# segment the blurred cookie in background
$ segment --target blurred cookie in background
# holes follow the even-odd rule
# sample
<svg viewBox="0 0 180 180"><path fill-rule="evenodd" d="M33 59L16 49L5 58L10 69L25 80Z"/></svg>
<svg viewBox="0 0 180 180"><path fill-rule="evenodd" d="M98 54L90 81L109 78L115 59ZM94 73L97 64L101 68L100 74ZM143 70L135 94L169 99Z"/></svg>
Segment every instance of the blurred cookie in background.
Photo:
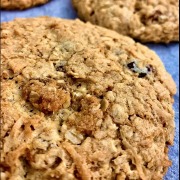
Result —
<svg viewBox="0 0 180 180"><path fill-rule="evenodd" d="M99 0L72 0L74 6L77 11L80 18L85 21L89 21L93 23L116 31L124 35L127 35L133 38L142 42L155 42L157 43L162 42L168 43L172 41L179 41L179 0Z"/></svg>
<svg viewBox="0 0 180 180"><path fill-rule="evenodd" d="M35 6L47 3L50 0L1 0L1 9L5 9L10 10L19 9L21 10L29 8Z"/></svg>

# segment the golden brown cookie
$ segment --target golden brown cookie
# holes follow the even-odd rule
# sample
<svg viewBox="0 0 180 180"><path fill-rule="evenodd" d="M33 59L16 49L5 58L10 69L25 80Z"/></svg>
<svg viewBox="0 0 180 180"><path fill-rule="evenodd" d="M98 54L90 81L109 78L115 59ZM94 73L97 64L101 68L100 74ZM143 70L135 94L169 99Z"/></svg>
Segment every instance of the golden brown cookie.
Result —
<svg viewBox="0 0 180 180"><path fill-rule="evenodd" d="M143 42L163 42L167 43L171 41L179 41L179 0L72 0L75 8L77 9L79 17L85 21L89 21L93 23L116 31L122 34L130 36L135 39L139 40Z"/></svg>
<svg viewBox="0 0 180 180"><path fill-rule="evenodd" d="M35 6L47 3L50 0L1 0L1 8L4 9L11 10L16 9L20 9L20 10L29 8Z"/></svg>
<svg viewBox="0 0 180 180"><path fill-rule="evenodd" d="M168 146L173 144L174 132L174 112L172 107L173 101L173 96L176 92L176 87L172 78L166 71L162 63L156 54L143 45L136 43L131 39L109 30L76 20L77 21L46 17L25 19L17 19L11 22L2 23L1 42L1 114L2 118L1 131L1 177L5 179L20 180L47 180L51 179L70 180L98 180L102 179L107 180L112 179L121 180L130 179L143 180L162 179L171 163L168 157Z"/></svg>

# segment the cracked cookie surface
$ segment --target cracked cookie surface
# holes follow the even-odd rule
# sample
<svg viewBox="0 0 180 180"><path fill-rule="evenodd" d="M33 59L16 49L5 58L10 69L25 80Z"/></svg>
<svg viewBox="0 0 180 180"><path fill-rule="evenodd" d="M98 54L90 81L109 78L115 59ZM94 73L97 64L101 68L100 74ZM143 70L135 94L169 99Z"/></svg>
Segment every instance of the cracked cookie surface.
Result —
<svg viewBox="0 0 180 180"><path fill-rule="evenodd" d="M4 9L11 10L16 9L20 9L20 10L29 8L35 6L47 3L50 0L1 0L1 8Z"/></svg>
<svg viewBox="0 0 180 180"><path fill-rule="evenodd" d="M167 43L171 41L179 41L179 0L72 0L80 18L86 21L89 21L93 23L116 31L122 34L130 36L135 39L139 40L143 42L165 42Z"/></svg>
<svg viewBox="0 0 180 180"><path fill-rule="evenodd" d="M2 121L1 130L1 141L2 145L0 166L2 179L32 180L36 179L41 180L59 179L70 180L80 179L85 180L106 180L113 179L118 180L133 179L153 180L162 179L171 163L168 157L168 146L173 144L174 132L174 126L173 95L177 92L173 79L166 71L158 56L152 51L129 38L109 30L76 20L77 21L46 17L26 19L17 19L11 22L2 23L1 42L1 116Z"/></svg>

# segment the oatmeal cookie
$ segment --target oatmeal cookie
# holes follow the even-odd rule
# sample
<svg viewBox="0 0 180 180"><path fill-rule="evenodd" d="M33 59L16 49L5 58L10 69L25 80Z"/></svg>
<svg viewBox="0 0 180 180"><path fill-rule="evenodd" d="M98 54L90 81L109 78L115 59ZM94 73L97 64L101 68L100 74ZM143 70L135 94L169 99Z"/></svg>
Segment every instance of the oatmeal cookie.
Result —
<svg viewBox="0 0 180 180"><path fill-rule="evenodd" d="M50 0L1 0L1 8L4 9L11 10L15 9L19 9L21 10L29 8L35 6L47 3Z"/></svg>
<svg viewBox="0 0 180 180"><path fill-rule="evenodd" d="M129 38L112 31L77 20L64 20L57 18L40 17L27 19L17 19L11 22L2 23L1 42L1 139L1 179L20 180L51 180L55 179L68 180L108 180L112 179L117 180L133 179L152 180L162 179L171 163L168 157L168 146L173 144L174 132L174 112L172 107L173 101L173 96L176 92L176 87L172 78L166 71L161 61L153 51Z"/></svg>
<svg viewBox="0 0 180 180"><path fill-rule="evenodd" d="M93 23L116 31L122 34L130 36L135 39L144 42L163 42L167 43L171 41L179 41L179 0L72 0L75 8L77 9L79 17L85 21L89 21Z"/></svg>

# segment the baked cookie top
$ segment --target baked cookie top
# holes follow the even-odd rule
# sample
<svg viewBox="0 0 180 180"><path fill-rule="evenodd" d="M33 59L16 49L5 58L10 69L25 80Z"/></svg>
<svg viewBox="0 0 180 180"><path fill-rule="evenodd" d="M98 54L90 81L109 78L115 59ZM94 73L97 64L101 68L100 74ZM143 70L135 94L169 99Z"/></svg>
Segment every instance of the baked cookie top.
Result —
<svg viewBox="0 0 180 180"><path fill-rule="evenodd" d="M38 5L44 4L48 2L50 0L1 0L1 8L4 9L10 10L17 9L22 9L20 10L32 7Z"/></svg>
<svg viewBox="0 0 180 180"><path fill-rule="evenodd" d="M134 38L143 42L165 42L167 43L171 41L179 41L179 0L72 0L75 8L77 9L79 17L85 21L89 21L93 23L116 31L122 34L130 36Z"/></svg>
<svg viewBox="0 0 180 180"><path fill-rule="evenodd" d="M166 71L162 63L156 54L143 45L136 43L131 39L109 30L76 20L77 21L46 17L25 19L17 19L11 22L2 23L1 42L1 86L2 90L1 107L2 124L1 129L1 140L3 144L1 154L1 164L2 172L1 177L5 178L26 180L35 179L41 180L58 179L70 180L79 179L85 180L114 179L120 180L131 179L143 180L162 179L171 163L168 157L168 146L173 144L174 128L173 96L176 92L176 87L172 78Z"/></svg>

